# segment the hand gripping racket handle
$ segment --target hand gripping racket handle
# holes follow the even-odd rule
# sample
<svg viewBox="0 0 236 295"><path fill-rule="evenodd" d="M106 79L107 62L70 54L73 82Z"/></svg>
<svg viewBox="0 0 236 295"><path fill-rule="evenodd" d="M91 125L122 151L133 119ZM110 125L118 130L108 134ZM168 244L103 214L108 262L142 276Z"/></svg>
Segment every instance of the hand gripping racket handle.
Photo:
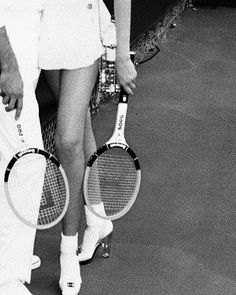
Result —
<svg viewBox="0 0 236 295"><path fill-rule="evenodd" d="M122 86L121 87L119 101L119 102L128 103L128 99L129 95L128 94ZM130 54L131 61L134 63L135 53L134 51L131 51Z"/></svg>

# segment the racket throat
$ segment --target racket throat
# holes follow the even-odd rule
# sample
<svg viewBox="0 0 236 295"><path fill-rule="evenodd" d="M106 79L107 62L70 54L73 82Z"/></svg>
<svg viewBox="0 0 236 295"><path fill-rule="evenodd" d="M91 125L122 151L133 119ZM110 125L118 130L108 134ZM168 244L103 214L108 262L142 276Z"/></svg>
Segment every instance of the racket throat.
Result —
<svg viewBox="0 0 236 295"><path fill-rule="evenodd" d="M23 128L23 123L22 125L20 118L16 123L16 128L19 140L19 147L22 151L27 149L28 147L27 141L26 141Z"/></svg>
<svg viewBox="0 0 236 295"><path fill-rule="evenodd" d="M127 103L119 103L118 106L117 114L116 119L115 128L112 136L108 142L109 143L113 142L117 142L122 143L126 145L126 142L124 136L125 125L126 121L127 109Z"/></svg>

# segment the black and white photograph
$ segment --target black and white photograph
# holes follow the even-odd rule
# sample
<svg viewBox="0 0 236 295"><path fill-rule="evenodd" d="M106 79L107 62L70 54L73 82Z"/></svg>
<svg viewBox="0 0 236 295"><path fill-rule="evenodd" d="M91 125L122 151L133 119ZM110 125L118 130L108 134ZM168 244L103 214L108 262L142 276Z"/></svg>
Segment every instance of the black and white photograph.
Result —
<svg viewBox="0 0 236 295"><path fill-rule="evenodd" d="M236 0L0 0L0 295L236 295Z"/></svg>

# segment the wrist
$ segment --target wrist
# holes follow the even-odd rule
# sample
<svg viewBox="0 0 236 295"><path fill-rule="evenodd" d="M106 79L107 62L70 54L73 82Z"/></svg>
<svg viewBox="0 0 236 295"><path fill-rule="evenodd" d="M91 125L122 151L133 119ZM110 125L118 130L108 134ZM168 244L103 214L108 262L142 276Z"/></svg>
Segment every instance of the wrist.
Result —
<svg viewBox="0 0 236 295"><path fill-rule="evenodd" d="M129 57L130 53L130 45L128 41L128 40L121 39L123 40L118 42L117 43L116 52L117 56L124 57Z"/></svg>
<svg viewBox="0 0 236 295"><path fill-rule="evenodd" d="M17 61L13 52L9 51L7 53L1 56L1 71L4 72L13 72L17 70L18 70L18 65Z"/></svg>
<svg viewBox="0 0 236 295"><path fill-rule="evenodd" d="M116 55L116 60L121 61L128 61L130 58L130 52L129 50L123 51L121 51L117 50Z"/></svg>

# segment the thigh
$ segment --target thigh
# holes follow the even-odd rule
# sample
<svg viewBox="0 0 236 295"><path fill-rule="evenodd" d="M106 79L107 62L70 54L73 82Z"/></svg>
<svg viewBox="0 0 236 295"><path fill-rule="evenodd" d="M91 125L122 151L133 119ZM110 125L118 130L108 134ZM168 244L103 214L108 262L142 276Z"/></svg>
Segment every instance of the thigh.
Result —
<svg viewBox="0 0 236 295"><path fill-rule="evenodd" d="M85 123L88 107L89 109L89 103L97 75L98 71L98 60L94 64L88 67L75 70L67 70L62 72L60 90L58 114L58 132L63 135L75 139L73 140L79 139L83 140Z"/></svg>
<svg viewBox="0 0 236 295"><path fill-rule="evenodd" d="M60 71L58 70L45 70L44 73L49 87L53 94L56 99L57 101L59 97L60 81L59 82L60 75Z"/></svg>

